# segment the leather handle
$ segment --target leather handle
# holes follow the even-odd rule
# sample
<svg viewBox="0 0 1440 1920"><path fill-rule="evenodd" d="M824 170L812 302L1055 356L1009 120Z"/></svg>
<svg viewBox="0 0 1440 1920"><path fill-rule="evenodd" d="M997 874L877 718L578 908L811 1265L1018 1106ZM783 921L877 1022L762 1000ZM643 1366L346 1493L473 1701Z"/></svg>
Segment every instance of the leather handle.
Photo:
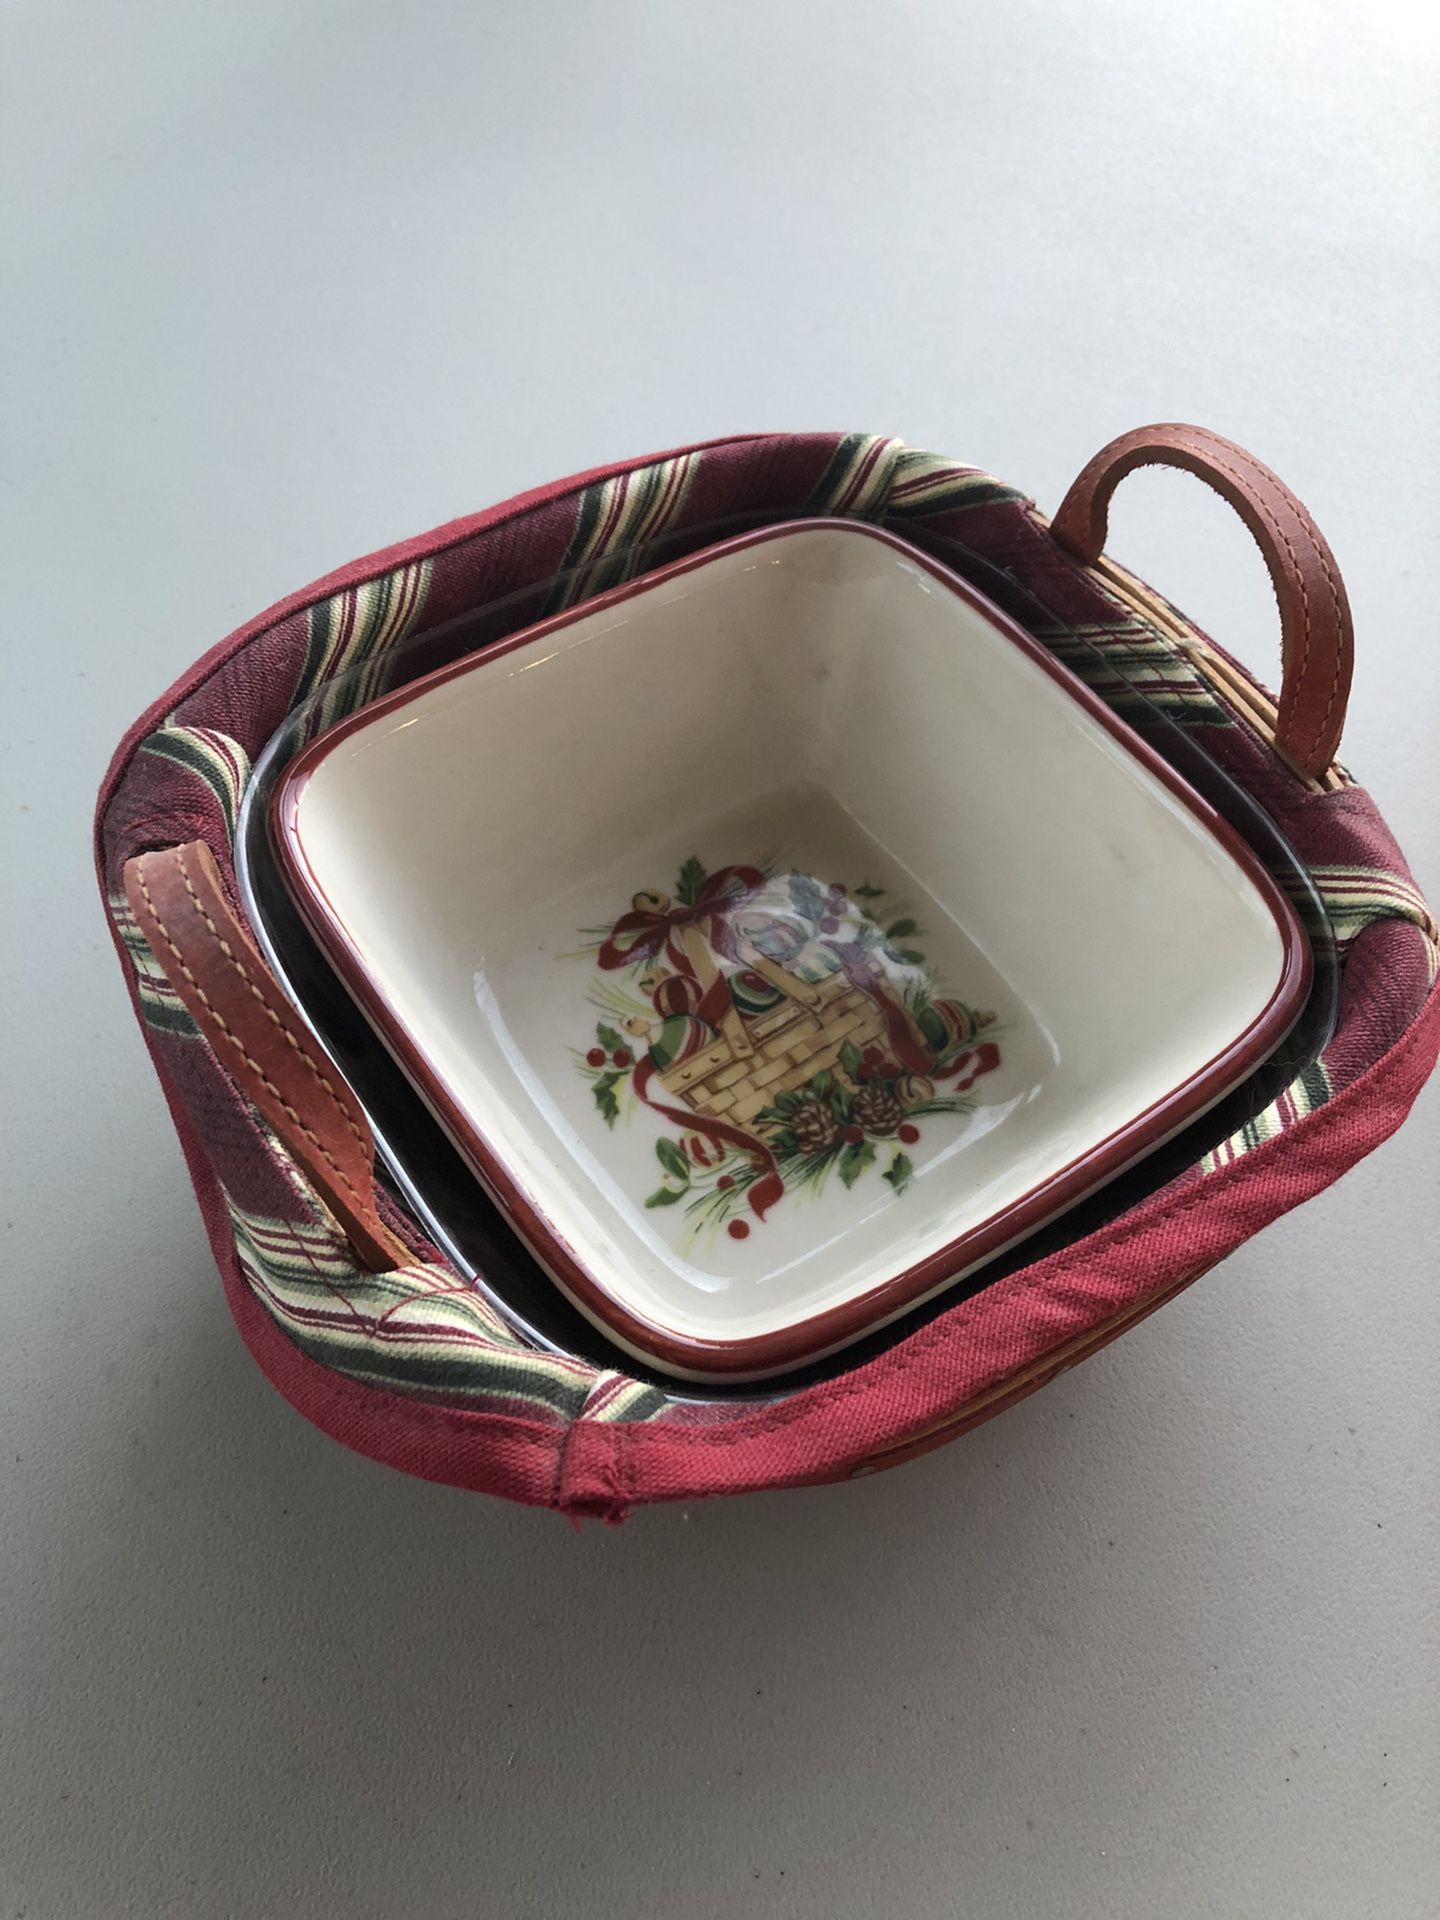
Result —
<svg viewBox="0 0 1440 1920"><path fill-rule="evenodd" d="M1276 730L1276 748L1299 772L1314 780L1334 761L1343 726L1353 667L1353 626L1345 588L1330 548L1303 505L1272 470L1235 443L1199 427L1170 422L1139 428L1112 441L1087 464L1069 490L1051 524L1052 534L1067 551L1089 566L1098 560L1105 544L1109 503L1119 481L1139 466L1160 465L1183 469L1204 481L1236 510L1259 545L1271 577L1281 617L1283 672Z"/></svg>
<svg viewBox="0 0 1440 1920"><path fill-rule="evenodd" d="M380 1219L374 1201L372 1136L356 1098L304 1027L224 896L215 859L203 841L133 857L124 868L125 890L132 912L169 981L242 1093L262 1115L312 1182L368 1269L380 1271L411 1263L414 1257Z"/></svg>

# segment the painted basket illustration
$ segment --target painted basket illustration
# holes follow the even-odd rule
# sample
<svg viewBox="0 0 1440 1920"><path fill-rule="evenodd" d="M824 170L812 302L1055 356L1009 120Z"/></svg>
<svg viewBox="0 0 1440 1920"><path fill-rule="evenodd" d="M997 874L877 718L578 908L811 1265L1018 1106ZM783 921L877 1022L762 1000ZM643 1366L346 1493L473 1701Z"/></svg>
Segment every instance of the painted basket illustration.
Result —
<svg viewBox="0 0 1440 1920"><path fill-rule="evenodd" d="M748 969L738 977L738 991L743 992L749 974L758 975L779 1000L747 1019L731 993L730 1004L721 1012L719 1037L696 1054L661 1073L661 1085L699 1111L748 1128L779 1093L799 1091L827 1067L852 1086L841 1062L847 1045L861 1051L887 1040L898 1030L928 1064L923 1041L910 1018L879 972L871 968L863 983L842 969L813 984L767 957L752 944L742 942L740 956ZM707 996L721 976L696 925L685 927L680 938L700 986Z"/></svg>
<svg viewBox="0 0 1440 1920"><path fill-rule="evenodd" d="M660 1138L655 1149L667 1179L645 1204L664 1207L684 1201L694 1230L727 1222L732 1238L749 1234L745 1211L759 1221L788 1189L822 1186L833 1167L847 1188L875 1162L882 1143L894 1153L884 1177L897 1193L907 1185L922 1115L970 1111L969 1088L1000 1063L993 1014L941 993L912 941L920 931L913 919L892 909L879 918L886 889L864 882L854 890L801 871L773 871L771 863L726 866L710 873L694 855L682 865L672 893L645 889L589 949L602 976L591 1001L608 1019L596 1025L597 1045L579 1060L607 1126L619 1119L622 1091L683 1129L678 1138Z"/></svg>

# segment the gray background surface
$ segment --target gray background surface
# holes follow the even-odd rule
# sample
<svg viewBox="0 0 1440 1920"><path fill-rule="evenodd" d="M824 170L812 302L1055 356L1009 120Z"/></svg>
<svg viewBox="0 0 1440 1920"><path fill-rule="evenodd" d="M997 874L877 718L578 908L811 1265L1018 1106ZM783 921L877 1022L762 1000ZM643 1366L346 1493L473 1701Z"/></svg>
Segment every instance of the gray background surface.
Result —
<svg viewBox="0 0 1440 1920"><path fill-rule="evenodd" d="M962 4L173 5L1 5L5 601L6 1137L0 1912L8 1916L852 1915L1416 1920L1437 1910L1437 1429L1440 1086L1387 1148L1115 1347L975 1437L896 1474L832 1490L646 1513L610 1532L403 1480L312 1433L263 1382L233 1332L87 872L88 810L110 748L144 703L242 617L355 554L592 462L744 427L843 426L895 432L1018 480L1052 510L1074 470L1112 433L1149 419L1195 419L1255 447L1309 502L1346 568L1360 640L1346 756L1372 788L1432 897L1440 896L1436 647L1440 297L1434 8L1241 0ZM1277 645L1264 571L1238 524L1193 481L1137 475L1116 506L1112 548L1267 672Z"/></svg>

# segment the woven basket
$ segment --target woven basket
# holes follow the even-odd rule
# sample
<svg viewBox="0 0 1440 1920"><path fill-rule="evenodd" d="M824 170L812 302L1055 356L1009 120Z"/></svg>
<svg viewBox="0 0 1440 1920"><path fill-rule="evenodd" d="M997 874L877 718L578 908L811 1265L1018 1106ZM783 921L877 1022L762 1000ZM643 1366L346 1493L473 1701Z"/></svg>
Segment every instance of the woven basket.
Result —
<svg viewBox="0 0 1440 1920"><path fill-rule="evenodd" d="M659 1076L665 1091L697 1111L749 1130L781 1092L800 1090L827 1067L852 1090L856 1084L841 1064L847 1043L861 1052L882 1042L888 1034L880 1003L886 1002L922 1045L907 1012L878 973L861 986L839 972L813 984L759 953L746 950L745 963L781 994L779 1005L746 1019L732 1006L722 1017L715 1041ZM687 926L680 935L695 976L704 989L713 983L717 970L700 930Z"/></svg>
<svg viewBox="0 0 1440 1920"><path fill-rule="evenodd" d="M349 566L261 615L209 653L141 717L118 749L100 795L95 843L102 893L134 1003L169 1102L234 1316L256 1360L309 1419L356 1449L415 1474L566 1511L615 1518L642 1502L841 1479L896 1463L969 1429L1136 1323L1267 1223L1334 1180L1401 1122L1440 1048L1437 928L1376 808L1335 759L1349 686L1351 626L1333 556L1292 494L1245 451L1200 429L1167 426L1124 436L1085 468L1052 524L1020 493L967 466L867 435L750 436L626 463L558 483ZM705 1402L531 1343L453 1272L375 1175L364 1114L252 945L234 887L235 811L253 761L290 712L334 687L380 687L387 650L433 631L437 645L467 611L560 577L570 604L613 585L635 540L664 531L673 557L722 519L758 525L806 513L885 519L917 544L954 542L1025 594L1029 629L1121 712L1142 697L1193 737L1275 820L1309 870L1326 908L1341 970L1338 1025L1323 1051L1264 1112L1117 1218L1007 1270L837 1376L756 1398ZM1281 611L1286 671L1278 700L1175 609L1102 553L1107 498L1122 474L1150 460L1194 471L1240 511L1267 558ZM692 1109L754 1122L768 1099L879 1037L885 1008L862 984L768 976L780 1002L666 1069L665 1086Z"/></svg>

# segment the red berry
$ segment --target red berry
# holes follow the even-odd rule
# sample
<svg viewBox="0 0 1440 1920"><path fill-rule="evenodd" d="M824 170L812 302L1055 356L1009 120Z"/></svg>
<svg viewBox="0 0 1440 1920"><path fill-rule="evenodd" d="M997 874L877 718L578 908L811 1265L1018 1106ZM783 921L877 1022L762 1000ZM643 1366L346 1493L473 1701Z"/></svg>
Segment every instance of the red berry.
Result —
<svg viewBox="0 0 1440 1920"><path fill-rule="evenodd" d="M631 1055L628 1049L622 1048L615 1051L612 1057L614 1066L623 1070L631 1064Z"/></svg>
<svg viewBox="0 0 1440 1920"><path fill-rule="evenodd" d="M857 1145L862 1143L865 1137L863 1129L858 1124L851 1124L844 1129L843 1138L846 1143L852 1145Z"/></svg>
<svg viewBox="0 0 1440 1920"><path fill-rule="evenodd" d="M716 1184L717 1188L723 1190L727 1190L733 1187L734 1183L733 1176L726 1174L721 1174L717 1179Z"/></svg>
<svg viewBox="0 0 1440 1920"><path fill-rule="evenodd" d="M740 1219L730 1221L727 1231L733 1239L742 1240L748 1237L750 1229L747 1222Z"/></svg>
<svg viewBox="0 0 1440 1920"><path fill-rule="evenodd" d="M916 1126L910 1123L904 1123L897 1130L897 1136L902 1143L909 1145L915 1144L920 1139L920 1131Z"/></svg>
<svg viewBox="0 0 1440 1920"><path fill-rule="evenodd" d="M596 1047L589 1050L586 1056L587 1064L593 1069L598 1069L604 1067L606 1060L606 1053L601 1049Z"/></svg>

